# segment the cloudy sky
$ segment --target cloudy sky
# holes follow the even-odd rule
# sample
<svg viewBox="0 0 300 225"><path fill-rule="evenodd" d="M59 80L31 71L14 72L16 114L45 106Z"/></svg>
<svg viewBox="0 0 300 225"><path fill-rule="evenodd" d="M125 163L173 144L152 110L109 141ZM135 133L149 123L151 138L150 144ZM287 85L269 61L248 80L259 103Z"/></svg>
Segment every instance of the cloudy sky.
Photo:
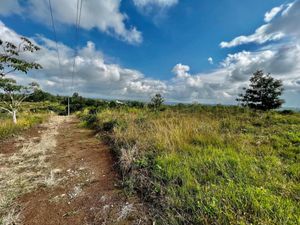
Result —
<svg viewBox="0 0 300 225"><path fill-rule="evenodd" d="M81 0L66 0L51 0L55 28L57 33L58 47L61 64L59 68L54 34L49 7L49 0L0 0L0 38L18 43L20 36L26 36L42 48L36 54L25 54L21 57L40 63L43 67L42 70L30 72L27 76L16 74L10 75L21 82L38 81L44 89L56 94L70 94L76 91L82 95L92 97L148 100L154 93L161 93L171 102L189 102L234 104L236 97L243 87L247 86L249 78L255 70L262 69L283 81L285 89L284 98L286 102L285 106L300 107L300 0L293 1L279 0L266 1L256 0L247 1L233 0L188 0ZM76 20L77 4L82 7L77 40L76 37ZM75 73L71 72L75 61Z"/></svg>

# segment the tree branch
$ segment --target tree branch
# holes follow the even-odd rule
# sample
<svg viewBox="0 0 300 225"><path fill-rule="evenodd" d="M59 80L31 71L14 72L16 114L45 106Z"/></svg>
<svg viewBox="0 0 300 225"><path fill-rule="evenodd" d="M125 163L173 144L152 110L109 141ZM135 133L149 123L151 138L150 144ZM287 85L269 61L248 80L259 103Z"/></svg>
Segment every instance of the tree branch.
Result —
<svg viewBox="0 0 300 225"><path fill-rule="evenodd" d="M24 95L16 104L16 108L18 108L23 101L31 95L32 94L28 95Z"/></svg>
<svg viewBox="0 0 300 225"><path fill-rule="evenodd" d="M9 73L16 71L16 69L13 69L7 72L3 72L3 74L4 76L8 74Z"/></svg>
<svg viewBox="0 0 300 225"><path fill-rule="evenodd" d="M0 105L0 109L4 110L10 113L11 115L12 113L13 112L8 109L1 106Z"/></svg>

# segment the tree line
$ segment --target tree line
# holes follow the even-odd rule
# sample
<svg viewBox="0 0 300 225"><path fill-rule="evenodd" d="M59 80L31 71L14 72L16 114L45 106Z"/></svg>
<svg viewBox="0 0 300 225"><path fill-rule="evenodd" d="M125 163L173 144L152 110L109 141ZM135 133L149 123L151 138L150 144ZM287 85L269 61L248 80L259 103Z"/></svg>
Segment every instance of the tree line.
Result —
<svg viewBox="0 0 300 225"><path fill-rule="evenodd" d="M60 102L63 104L67 105L67 98L63 96L55 96L40 89L39 85L35 82L31 83L26 86L17 84L15 80L11 78L7 78L8 74L18 71L26 74L33 69L42 69L42 65L20 58L21 53L29 52L33 53L41 49L25 37L21 37L19 45L6 41L2 41L0 38L0 99L1 101L0 110L4 111L11 114L13 122L17 124L17 112L24 101L29 101L33 102L46 101ZM261 70L257 70L250 78L250 84L248 88L244 87L244 92L240 94L236 100L243 106L258 110L270 110L280 108L284 102L280 97L284 91L282 81L273 78L270 73L266 74ZM105 102L105 101L82 97L78 93L74 93L72 97L71 108L72 111L77 111L82 109L87 106L94 106L96 107L105 105L112 107L117 106L119 103L115 101ZM151 102L147 105L154 110L159 110L164 102L164 97L159 93L152 97ZM133 101L128 101L127 105L142 107L144 103Z"/></svg>

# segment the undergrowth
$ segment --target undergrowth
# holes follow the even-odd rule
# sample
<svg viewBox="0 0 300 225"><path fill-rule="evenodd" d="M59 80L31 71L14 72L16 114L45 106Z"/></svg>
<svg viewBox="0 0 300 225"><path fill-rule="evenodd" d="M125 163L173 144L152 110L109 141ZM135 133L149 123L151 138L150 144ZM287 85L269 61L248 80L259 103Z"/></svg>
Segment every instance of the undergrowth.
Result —
<svg viewBox="0 0 300 225"><path fill-rule="evenodd" d="M300 224L300 115L296 113L264 112L257 112L237 107L209 106L171 106L162 112L154 112L147 109L140 109L123 107L118 109L107 109L97 113L89 113L87 109L79 115L83 120L85 124L101 132L107 139L118 156L120 169L126 187L137 192L155 208L158 224Z"/></svg>
<svg viewBox="0 0 300 225"><path fill-rule="evenodd" d="M24 102L21 107L18 111L17 116L17 120L18 120L17 124L13 124L11 115L4 111L0 111L0 140L11 136L17 134L25 129L27 129L33 126L41 123L45 121L49 117L50 113L63 114L65 110L65 106L58 103L54 103L45 101L46 102ZM0 104L1 107L1 101Z"/></svg>
<svg viewBox="0 0 300 225"><path fill-rule="evenodd" d="M6 115L2 115L0 118L0 140L6 138L10 136L18 133L25 129L27 129L35 125L42 123L47 117L48 119L48 114L44 113L21 113L18 119L18 123L16 124L13 123L11 117L10 117Z"/></svg>

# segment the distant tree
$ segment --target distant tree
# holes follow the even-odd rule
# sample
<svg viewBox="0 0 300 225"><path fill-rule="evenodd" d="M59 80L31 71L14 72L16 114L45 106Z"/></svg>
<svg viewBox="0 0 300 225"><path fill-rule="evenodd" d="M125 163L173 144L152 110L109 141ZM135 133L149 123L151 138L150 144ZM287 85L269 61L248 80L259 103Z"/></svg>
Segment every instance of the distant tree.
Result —
<svg viewBox="0 0 300 225"><path fill-rule="evenodd" d="M79 97L79 93L78 92L74 92L72 96L72 98L78 98Z"/></svg>
<svg viewBox="0 0 300 225"><path fill-rule="evenodd" d="M40 89L35 89L33 93L26 99L26 101L31 102L36 102L51 101L53 102L56 101L54 100L59 101L57 97L56 99L56 96L51 95L51 94Z"/></svg>
<svg viewBox="0 0 300 225"><path fill-rule="evenodd" d="M25 73L32 69L41 69L42 67L41 65L33 62L30 62L22 58L21 54L27 52L34 52L39 50L40 48L24 37L20 37L20 43L18 44L14 44L10 42L6 41L2 41L0 38L0 77L3 77L8 74L15 71L19 71Z"/></svg>
<svg viewBox="0 0 300 225"><path fill-rule="evenodd" d="M151 99L150 105L149 103L150 108L152 108L156 110L160 109L164 101L164 99L161 94L158 93L154 95Z"/></svg>
<svg viewBox="0 0 300 225"><path fill-rule="evenodd" d="M145 104L144 102L136 101L127 101L126 104L127 105L130 107L140 108L144 108Z"/></svg>
<svg viewBox="0 0 300 225"><path fill-rule="evenodd" d="M257 70L250 79L250 84L249 88L244 88L245 93L239 95L239 98L237 98L237 101L241 102L243 106L246 106L254 109L265 110L269 110L273 109L280 108L284 101L280 97L283 91L283 85L281 80L274 79L270 74L271 73L266 74L261 70Z"/></svg>
<svg viewBox="0 0 300 225"><path fill-rule="evenodd" d="M85 98L81 97L78 92L74 92L71 99L70 104L70 108L71 112L74 112L82 110L85 106Z"/></svg>
<svg viewBox="0 0 300 225"><path fill-rule="evenodd" d="M30 96L34 91L34 90L39 89L39 85L35 82L31 83L27 86L18 85L14 79L0 77L0 90L4 93L3 98L1 101L0 109L5 111L12 115L12 117L13 123L17 124L17 113L20 107L24 100Z"/></svg>

